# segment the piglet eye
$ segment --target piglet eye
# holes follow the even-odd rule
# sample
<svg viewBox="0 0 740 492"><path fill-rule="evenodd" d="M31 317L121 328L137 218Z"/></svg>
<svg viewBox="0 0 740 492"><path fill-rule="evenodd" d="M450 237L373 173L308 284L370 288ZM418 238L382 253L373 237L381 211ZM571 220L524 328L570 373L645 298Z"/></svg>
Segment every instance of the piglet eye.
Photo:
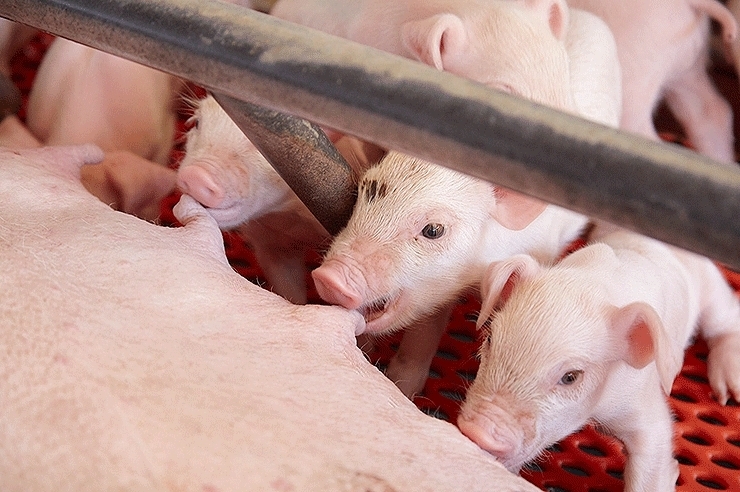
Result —
<svg viewBox="0 0 740 492"><path fill-rule="evenodd" d="M428 239L438 239L444 234L445 230L444 226L440 224L430 223L425 225L421 232L424 237Z"/></svg>
<svg viewBox="0 0 740 492"><path fill-rule="evenodd" d="M579 381L583 374L583 370L575 370L573 371L569 371L564 374L561 378L559 384L567 386L572 385L578 381Z"/></svg>

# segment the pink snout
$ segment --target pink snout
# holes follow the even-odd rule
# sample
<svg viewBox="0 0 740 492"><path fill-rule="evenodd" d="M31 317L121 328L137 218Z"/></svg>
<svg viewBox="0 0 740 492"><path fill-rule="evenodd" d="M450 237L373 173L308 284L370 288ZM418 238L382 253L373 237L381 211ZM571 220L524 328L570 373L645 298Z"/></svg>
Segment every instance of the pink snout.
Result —
<svg viewBox="0 0 740 492"><path fill-rule="evenodd" d="M461 432L483 449L499 459L503 459L512 454L515 448L513 443L494 435L491 431L491 427L486 418L481 418L470 420L460 418L458 421L458 426Z"/></svg>
<svg viewBox="0 0 740 492"><path fill-rule="evenodd" d="M215 181L212 175L205 169L197 165L190 165L179 170L177 177L177 186L182 192L191 196L203 205L210 208L219 208L223 202L225 196L225 192L221 186Z"/></svg>
<svg viewBox="0 0 740 492"><path fill-rule="evenodd" d="M516 457L520 454L524 445L524 436L525 432L522 426L526 424L493 403L486 401L480 401L471 406L468 401L464 406L457 422L460 431L480 447L494 456L508 468L513 464L516 469L521 465Z"/></svg>
<svg viewBox="0 0 740 492"><path fill-rule="evenodd" d="M318 295L325 301L333 305L341 306L347 309L356 309L362 304L363 300L362 295L348 283L345 275L343 266L334 261L329 260L312 272L312 275Z"/></svg>

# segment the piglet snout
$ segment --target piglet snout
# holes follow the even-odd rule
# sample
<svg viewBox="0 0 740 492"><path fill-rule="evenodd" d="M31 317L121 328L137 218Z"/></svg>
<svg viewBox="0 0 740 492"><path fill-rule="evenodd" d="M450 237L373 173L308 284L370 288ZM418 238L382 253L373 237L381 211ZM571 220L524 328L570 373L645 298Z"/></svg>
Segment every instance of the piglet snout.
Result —
<svg viewBox="0 0 740 492"><path fill-rule="evenodd" d="M512 442L500 438L492 433L491 424L484 416L470 420L461 418L458 422L458 426L463 434L465 435L480 447L498 458L504 458L509 455L514 451L514 446Z"/></svg>
<svg viewBox="0 0 740 492"><path fill-rule="evenodd" d="M494 437L488 425L478 420L461 420L457 424L461 432L482 449L484 449L493 455L499 458L509 455L514 449L514 445L509 442L503 441Z"/></svg>
<svg viewBox="0 0 740 492"><path fill-rule="evenodd" d="M331 304L341 306L347 309L357 309L362 303L362 295L354 288L350 284L347 280L342 266L333 261L329 260L312 272L312 276L314 281L317 292L322 299Z"/></svg>
<svg viewBox="0 0 740 492"><path fill-rule="evenodd" d="M524 442L524 430L515 417L491 402L481 401L472 406L466 404L458 419L457 424L461 432L483 449L497 458L508 468L514 456L518 454Z"/></svg>
<svg viewBox="0 0 740 492"><path fill-rule="evenodd" d="M182 192L191 196L206 207L213 208L219 208L225 197L225 192L221 186L216 182L211 174L205 169L196 165L192 165L179 169L177 179L177 186Z"/></svg>

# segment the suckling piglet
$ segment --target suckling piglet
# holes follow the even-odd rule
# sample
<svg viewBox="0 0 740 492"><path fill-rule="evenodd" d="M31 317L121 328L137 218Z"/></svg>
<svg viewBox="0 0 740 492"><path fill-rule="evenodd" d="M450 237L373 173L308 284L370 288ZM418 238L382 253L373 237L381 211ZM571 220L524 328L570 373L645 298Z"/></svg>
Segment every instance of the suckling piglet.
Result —
<svg viewBox="0 0 740 492"><path fill-rule="evenodd" d="M593 420L601 424L624 443L628 458L625 470L625 491L674 491L678 468L672 456L673 426L666 397L682 365L685 348L698 329L709 345L708 373L711 386L721 404L730 396L740 399L740 304L719 270L709 259L668 246L652 239L608 226L608 230L552 267L541 266L531 256L521 255L489 265L481 286L483 301L478 326L489 324L488 335L480 350L481 362L477 377L470 387L458 420L459 429L513 471L537 457L544 449Z"/></svg>
<svg viewBox="0 0 740 492"><path fill-rule="evenodd" d="M177 181L179 189L190 195L206 207L223 230L233 229L249 242L270 286L276 293L297 304L305 304L307 300L305 253L329 241L329 234L253 144L242 132L211 95L197 101L193 119L194 126L188 131L185 152L178 170ZM362 143L345 136L336 145L344 151L350 163L361 168L369 166Z"/></svg>
<svg viewBox="0 0 740 492"><path fill-rule="evenodd" d="M707 72L710 35L710 19L719 23L725 45L736 44L738 27L736 20L724 5L716 0L631 0L616 2L605 0L567 0L571 7L585 10L601 17L613 32L622 69L623 108L620 128L657 140L658 136L652 118L657 105L663 99L682 126L696 150L721 162L734 163L733 115L731 107L715 87Z"/></svg>

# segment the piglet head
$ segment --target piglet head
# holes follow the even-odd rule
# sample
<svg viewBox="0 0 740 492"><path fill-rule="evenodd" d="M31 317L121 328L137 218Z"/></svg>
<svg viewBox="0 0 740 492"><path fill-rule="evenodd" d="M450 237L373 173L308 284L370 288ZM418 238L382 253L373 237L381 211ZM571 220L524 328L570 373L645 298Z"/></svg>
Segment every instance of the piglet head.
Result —
<svg viewBox="0 0 740 492"><path fill-rule="evenodd" d="M633 369L653 370L648 365L655 360L663 387L667 391L681 364L682 348L671 342L655 310L644 302L635 302L618 308L610 302L612 277L609 272L616 258L608 246L599 243L580 250L553 267L543 268L525 254L489 265L482 283L482 308L478 323L486 336L480 351L481 363L476 379L469 390L458 421L461 431L498 458L512 471L538 456L545 448L577 430L594 417L595 408L609 406L614 394L605 389L607 380L619 371L635 376ZM624 398L629 392L629 383L626 377L619 394Z"/></svg>
<svg viewBox="0 0 740 492"><path fill-rule="evenodd" d="M480 350L481 363L476 379L469 389L458 420L458 425L463 433L499 459L509 470L516 472L525 463L534 459L547 447L573 432L588 422L593 408L599 401L603 381L615 359L612 352L602 290L587 284L577 268L556 266L551 268L542 267L528 255L517 255L507 260L490 264L481 283L482 307L478 324L486 336Z"/></svg>
<svg viewBox="0 0 740 492"><path fill-rule="evenodd" d="M454 299L463 290L477 283L478 269L471 267L479 261L489 223L498 211L495 188L491 184L415 158L392 152L365 173L358 187L358 198L352 215L345 229L338 234L326 255L323 264L312 273L319 295L328 302L361 311L367 322L367 332L376 333L401 328L425 316Z"/></svg>
<svg viewBox="0 0 740 492"><path fill-rule="evenodd" d="M179 190L190 195L207 208L222 229L232 228L275 209L290 196L290 189L252 143L240 130L211 95L198 101L191 122L193 126L188 132L184 156L178 170L177 182Z"/></svg>

